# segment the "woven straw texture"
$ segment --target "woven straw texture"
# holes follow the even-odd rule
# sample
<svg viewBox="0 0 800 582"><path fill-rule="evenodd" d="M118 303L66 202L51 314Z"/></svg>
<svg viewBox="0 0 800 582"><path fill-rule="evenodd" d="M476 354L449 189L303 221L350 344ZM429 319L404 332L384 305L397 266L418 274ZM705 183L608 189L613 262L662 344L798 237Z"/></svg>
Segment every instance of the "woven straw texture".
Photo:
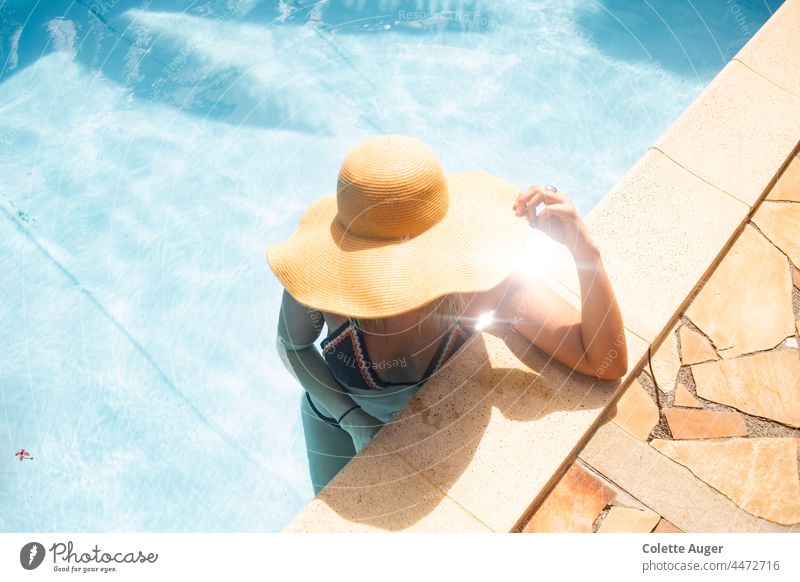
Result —
<svg viewBox="0 0 800 582"><path fill-rule="evenodd" d="M327 312L362 318L385 317L412 310L448 293L484 291L497 285L511 272L524 245L529 229L526 219L513 213L512 204L519 191L513 184L481 170L445 175L432 151L423 143L411 137L390 135L369 139L352 150L340 168L337 195L323 196L313 203L301 218L298 227L287 240L268 246L267 259L270 267L286 289L299 303Z"/></svg>

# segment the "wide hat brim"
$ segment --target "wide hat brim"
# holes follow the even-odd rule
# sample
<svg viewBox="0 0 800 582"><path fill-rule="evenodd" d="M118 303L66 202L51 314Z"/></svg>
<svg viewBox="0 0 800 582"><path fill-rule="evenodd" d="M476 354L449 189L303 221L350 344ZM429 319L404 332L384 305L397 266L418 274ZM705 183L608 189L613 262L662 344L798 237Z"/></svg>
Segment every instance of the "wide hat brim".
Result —
<svg viewBox="0 0 800 582"><path fill-rule="evenodd" d="M485 291L498 285L511 273L518 261L530 229L525 217L516 216L512 207L519 190L516 186L485 171L477 170L446 176L450 205L443 219L419 235L403 240L380 240L359 238L345 231L337 220L337 201L335 195L323 196L313 203L301 218L297 228L288 239L267 247L267 263L288 292L302 304L326 312L361 318L380 318L410 311L446 294Z"/></svg>

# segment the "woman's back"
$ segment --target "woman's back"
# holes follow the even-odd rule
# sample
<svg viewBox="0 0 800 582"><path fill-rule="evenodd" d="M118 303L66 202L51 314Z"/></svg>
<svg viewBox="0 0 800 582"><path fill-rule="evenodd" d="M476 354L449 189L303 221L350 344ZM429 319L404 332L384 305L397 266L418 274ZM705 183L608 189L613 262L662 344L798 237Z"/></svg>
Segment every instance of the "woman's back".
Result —
<svg viewBox="0 0 800 582"><path fill-rule="evenodd" d="M388 422L408 401L429 378L441 369L452 354L469 338L470 332L459 319L445 326L436 324L430 317L423 318L420 326L415 325L417 315L412 314L384 319L380 333L368 333L361 329L356 320L323 312L330 333L321 342L323 357L333 377L365 411L384 422Z"/></svg>
<svg viewBox="0 0 800 582"><path fill-rule="evenodd" d="M466 339L471 332L458 319L446 325L437 325L429 317L418 327L414 318L399 316L385 319L383 330L373 332L359 328L355 320L335 314L323 313L329 332L322 345L323 351L330 368L350 367L355 369L360 365L370 368L376 384L415 384L425 380L437 368L438 360L446 360L453 349L442 349L450 347L460 339Z"/></svg>

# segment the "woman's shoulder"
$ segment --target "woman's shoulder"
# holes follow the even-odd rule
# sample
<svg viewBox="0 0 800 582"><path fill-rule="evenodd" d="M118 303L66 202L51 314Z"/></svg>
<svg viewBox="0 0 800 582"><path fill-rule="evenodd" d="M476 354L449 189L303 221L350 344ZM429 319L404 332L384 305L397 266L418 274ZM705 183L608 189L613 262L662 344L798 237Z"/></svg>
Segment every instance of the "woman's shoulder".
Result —
<svg viewBox="0 0 800 582"><path fill-rule="evenodd" d="M349 317L339 314L331 313L324 311L319 311L325 321L331 329L334 329L341 326L342 324L350 321Z"/></svg>
<svg viewBox="0 0 800 582"><path fill-rule="evenodd" d="M478 327L483 329L491 318L487 318L487 314L493 312L493 319L503 321L512 319L518 303L523 296L538 297L540 287L544 286L544 282L536 278L532 278L522 270L515 269L496 285L488 289L474 294L465 311L465 320L470 323L473 331Z"/></svg>
<svg viewBox="0 0 800 582"><path fill-rule="evenodd" d="M499 283L493 287L483 291L476 292L468 303L465 310L465 314L467 318L476 318L487 312L497 309L503 302L506 297L515 290L517 283L517 278L515 273L511 273Z"/></svg>

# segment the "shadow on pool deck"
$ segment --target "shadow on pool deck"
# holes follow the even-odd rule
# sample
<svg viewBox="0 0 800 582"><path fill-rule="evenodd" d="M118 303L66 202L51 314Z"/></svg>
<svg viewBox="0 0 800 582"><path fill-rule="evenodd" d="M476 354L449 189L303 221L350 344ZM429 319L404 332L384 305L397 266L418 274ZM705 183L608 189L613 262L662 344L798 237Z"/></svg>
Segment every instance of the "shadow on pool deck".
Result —
<svg viewBox="0 0 800 582"><path fill-rule="evenodd" d="M571 503L587 499L579 526L585 531L796 531L800 524L798 340L800 314L792 280L800 282L800 248L795 237L798 211L796 155L800 133L799 0L788 0L585 219L599 247L626 325L629 369L624 382L605 383L570 373L518 336L482 333L464 346L444 376L422 390L397 422L380 432L363 458L357 457L284 531L518 531L535 509L528 531L569 531L560 516L576 514ZM572 268L552 274L572 299L580 300L580 284ZM642 372L649 357L658 388Z"/></svg>
<svg viewBox="0 0 800 582"><path fill-rule="evenodd" d="M454 519L449 528L459 531L487 531L495 526L491 521L492 507L487 507L487 515L468 515L456 510L457 499L468 498L478 502L484 490L492 485L484 481L497 461L497 471L508 457L529 457L518 465L536 472L538 455L548 447L547 457L557 453L551 444L537 441L543 430L535 421L602 409L621 381L604 381L577 373L555 361L508 327L503 331L478 333L450 359L444 369L421 390L395 420L382 429L371 443L335 477L306 510L319 529L375 528L391 531L404 530L413 525L424 530L428 513L438 508L435 528L443 528L442 511ZM333 512L313 517L314 506L325 506ZM341 522L334 524L331 513L336 513ZM497 481L504 481L511 476L505 475Z"/></svg>

